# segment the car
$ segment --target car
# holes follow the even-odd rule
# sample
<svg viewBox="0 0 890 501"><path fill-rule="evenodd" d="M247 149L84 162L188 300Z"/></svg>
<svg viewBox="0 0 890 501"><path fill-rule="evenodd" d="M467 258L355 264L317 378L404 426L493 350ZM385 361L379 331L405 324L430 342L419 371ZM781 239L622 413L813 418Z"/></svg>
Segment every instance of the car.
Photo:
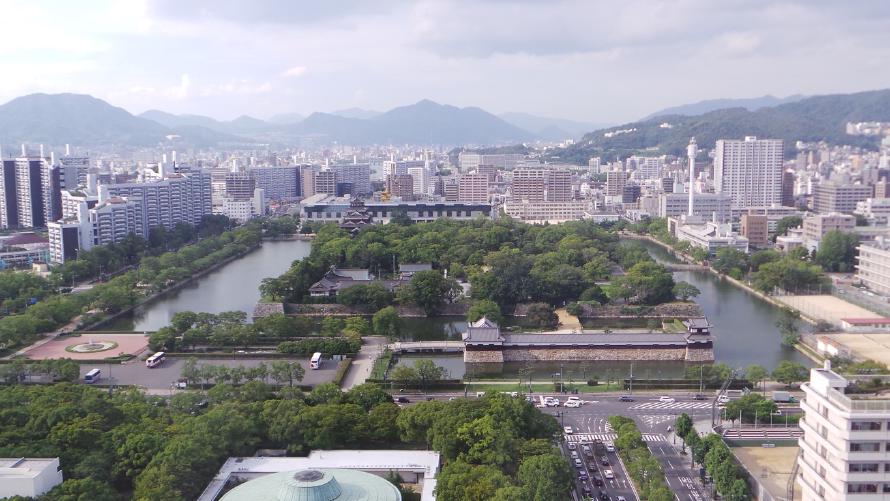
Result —
<svg viewBox="0 0 890 501"><path fill-rule="evenodd" d="M571 451L571 458L574 460L579 458L578 452L576 451Z"/></svg>
<svg viewBox="0 0 890 501"><path fill-rule="evenodd" d="M594 485L599 486L603 486L603 482L602 478L598 475L594 475L596 476L593 476L593 481Z"/></svg>
<svg viewBox="0 0 890 501"><path fill-rule="evenodd" d="M603 472L603 475L605 479L614 479L614 475L613 471L609 469L605 469Z"/></svg>
<svg viewBox="0 0 890 501"><path fill-rule="evenodd" d="M616 501L626 501L626 498L623 496L617 496Z"/></svg>
<svg viewBox="0 0 890 501"><path fill-rule="evenodd" d="M664 403L674 403L675 401L676 400L672 397L668 396L662 396L659 398L659 402Z"/></svg>
<svg viewBox="0 0 890 501"><path fill-rule="evenodd" d="M612 453L614 453L616 450L615 446L611 443L607 443L605 447L607 452Z"/></svg>
<svg viewBox="0 0 890 501"><path fill-rule="evenodd" d="M602 456L600 459L601 464L604 466L609 466L609 461L607 457L606 456Z"/></svg>
<svg viewBox="0 0 890 501"><path fill-rule="evenodd" d="M588 474L585 470L581 470L579 473L579 479L583 481L588 479Z"/></svg>
<svg viewBox="0 0 890 501"><path fill-rule="evenodd" d="M569 435L573 434L573 430L571 426L565 426L564 429L565 434Z"/></svg>
<svg viewBox="0 0 890 501"><path fill-rule="evenodd" d="M407 397L401 396L396 399L397 403L410 403L410 401Z"/></svg>
<svg viewBox="0 0 890 501"><path fill-rule="evenodd" d="M628 395L620 395L618 399L619 402L634 402L634 398L632 396Z"/></svg>
<svg viewBox="0 0 890 501"><path fill-rule="evenodd" d="M574 462L575 467L578 468L583 468L583 464L581 460L579 459L575 459Z"/></svg>
<svg viewBox="0 0 890 501"><path fill-rule="evenodd" d="M575 443L573 442L569 442L567 445L568 449L571 451L575 451L577 447Z"/></svg>
<svg viewBox="0 0 890 501"><path fill-rule="evenodd" d="M173 386L177 389L186 389L188 386L188 381L185 379L180 379L175 382Z"/></svg>
<svg viewBox="0 0 890 501"><path fill-rule="evenodd" d="M693 398L696 400L700 401L701 400L706 400L706 397L702 394L695 394Z"/></svg>
<svg viewBox="0 0 890 501"><path fill-rule="evenodd" d="M560 406L560 402L559 399L548 397L545 401L546 406L549 407L556 407Z"/></svg>
<svg viewBox="0 0 890 501"><path fill-rule="evenodd" d="M729 396L725 395L721 395L717 398L717 402L721 404L725 404L730 402L730 400Z"/></svg>
<svg viewBox="0 0 890 501"><path fill-rule="evenodd" d="M610 499L608 495L605 491L601 490L600 489L598 496L601 501L609 501Z"/></svg>
<svg viewBox="0 0 890 501"><path fill-rule="evenodd" d="M583 404L583 399L582 401L579 397L571 396L567 398L566 403L573 402L580 404L578 405Z"/></svg>
<svg viewBox="0 0 890 501"><path fill-rule="evenodd" d="M573 401L569 400L564 403L563 406L567 408L578 408L582 405L580 401Z"/></svg>

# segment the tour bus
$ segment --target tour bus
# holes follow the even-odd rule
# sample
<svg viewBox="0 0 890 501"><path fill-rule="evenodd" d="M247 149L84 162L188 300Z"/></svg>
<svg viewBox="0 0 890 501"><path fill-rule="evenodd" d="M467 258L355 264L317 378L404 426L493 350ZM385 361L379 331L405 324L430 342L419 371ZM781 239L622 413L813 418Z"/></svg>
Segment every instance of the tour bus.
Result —
<svg viewBox="0 0 890 501"><path fill-rule="evenodd" d="M95 368L86 373L84 377L84 382L87 384L91 384L96 382L101 379L101 369Z"/></svg>
<svg viewBox="0 0 890 501"><path fill-rule="evenodd" d="M310 369L319 369L321 362L322 354L323 353L318 352L314 353L310 361Z"/></svg>
<svg viewBox="0 0 890 501"><path fill-rule="evenodd" d="M158 352L148 358L145 362L147 367L151 368L155 367L159 365L164 361L166 357L165 352Z"/></svg>

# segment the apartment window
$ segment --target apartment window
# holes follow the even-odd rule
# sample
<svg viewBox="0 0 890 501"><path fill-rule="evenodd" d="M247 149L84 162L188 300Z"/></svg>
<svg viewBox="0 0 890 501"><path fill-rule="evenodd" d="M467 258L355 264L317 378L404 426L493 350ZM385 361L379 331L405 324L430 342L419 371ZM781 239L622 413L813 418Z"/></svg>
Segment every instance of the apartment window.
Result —
<svg viewBox="0 0 890 501"><path fill-rule="evenodd" d="M856 431L880 431L882 427L881 422L865 421L855 421L851 423L851 430Z"/></svg>
<svg viewBox="0 0 890 501"><path fill-rule="evenodd" d="M890 484L885 483L884 485L883 483L883 493L890 493Z"/></svg>
<svg viewBox="0 0 890 501"><path fill-rule="evenodd" d="M880 442L856 442L850 444L850 452L880 452Z"/></svg>
<svg viewBox="0 0 890 501"><path fill-rule="evenodd" d="M875 463L850 463L849 466L849 472L856 473L863 473L870 472L875 473L879 471L879 464Z"/></svg>
<svg viewBox="0 0 890 501"><path fill-rule="evenodd" d="M878 493L878 484L867 484L863 483L861 484L847 484L847 493Z"/></svg>

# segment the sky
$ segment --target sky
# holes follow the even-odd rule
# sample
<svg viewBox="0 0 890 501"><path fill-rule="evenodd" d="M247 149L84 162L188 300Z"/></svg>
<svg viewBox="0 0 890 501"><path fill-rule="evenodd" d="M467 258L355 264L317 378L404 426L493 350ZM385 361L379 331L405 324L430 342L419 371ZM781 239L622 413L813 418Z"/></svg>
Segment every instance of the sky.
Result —
<svg viewBox="0 0 890 501"><path fill-rule="evenodd" d="M0 0L0 66L7 78L0 79L0 103L33 92L90 94L135 113L153 109L230 119L246 114L263 119L278 113L328 111L356 107L383 111L427 98L447 105L480 107L494 113L514 111L600 123L626 123L665 107L708 99L841 93L890 87L890 2L883 0L546 0L248 0L86 0L80 1Z"/></svg>

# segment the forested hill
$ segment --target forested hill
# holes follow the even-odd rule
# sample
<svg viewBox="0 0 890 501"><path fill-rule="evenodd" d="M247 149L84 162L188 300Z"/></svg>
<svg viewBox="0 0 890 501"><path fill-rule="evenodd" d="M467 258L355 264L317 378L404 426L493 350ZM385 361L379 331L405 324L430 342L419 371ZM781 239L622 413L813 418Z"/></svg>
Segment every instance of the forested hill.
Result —
<svg viewBox="0 0 890 501"><path fill-rule="evenodd" d="M558 152L562 160L585 164L591 156L599 156L605 159L624 158L636 153L683 155L690 138L695 136L700 147L712 149L717 139L752 136L785 139L787 151L793 148L796 141L826 141L833 144L848 144L872 148L877 148L878 138L846 135L845 128L847 122L872 121L890 121L890 89L876 91L811 97L796 102L750 111L743 108L722 109L696 116L668 115L590 132L573 146ZM625 131L607 137L606 132Z"/></svg>

